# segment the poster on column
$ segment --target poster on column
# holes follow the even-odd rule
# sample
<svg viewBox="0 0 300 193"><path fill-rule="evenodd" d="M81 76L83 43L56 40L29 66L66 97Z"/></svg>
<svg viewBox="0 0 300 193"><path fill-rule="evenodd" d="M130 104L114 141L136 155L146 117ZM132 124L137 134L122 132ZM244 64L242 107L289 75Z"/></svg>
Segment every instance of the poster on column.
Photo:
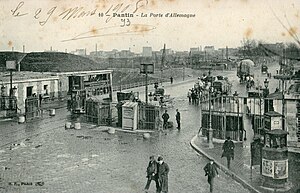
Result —
<svg viewBox="0 0 300 193"><path fill-rule="evenodd" d="M288 160L278 160L274 161L274 179L284 179L288 178Z"/></svg>
<svg viewBox="0 0 300 193"><path fill-rule="evenodd" d="M262 175L265 176L274 178L274 161L272 160L262 159Z"/></svg>

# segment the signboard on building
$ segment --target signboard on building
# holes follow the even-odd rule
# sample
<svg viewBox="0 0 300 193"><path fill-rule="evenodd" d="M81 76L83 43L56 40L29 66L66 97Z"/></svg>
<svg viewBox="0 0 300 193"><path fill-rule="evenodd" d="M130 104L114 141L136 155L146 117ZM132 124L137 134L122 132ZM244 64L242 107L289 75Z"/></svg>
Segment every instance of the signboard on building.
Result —
<svg viewBox="0 0 300 193"><path fill-rule="evenodd" d="M6 61L6 69L9 70L15 70L16 68L16 61Z"/></svg>

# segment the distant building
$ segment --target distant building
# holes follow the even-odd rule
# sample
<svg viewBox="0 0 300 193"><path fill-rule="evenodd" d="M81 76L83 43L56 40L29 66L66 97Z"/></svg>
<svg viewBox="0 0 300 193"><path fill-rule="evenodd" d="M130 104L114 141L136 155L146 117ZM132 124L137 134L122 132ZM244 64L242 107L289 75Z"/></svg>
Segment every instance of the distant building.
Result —
<svg viewBox="0 0 300 193"><path fill-rule="evenodd" d="M143 49L142 56L145 57L152 57L152 47L143 47Z"/></svg>
<svg viewBox="0 0 300 193"><path fill-rule="evenodd" d="M190 48L190 54L193 55L199 55L201 52L200 48L198 47L194 48Z"/></svg>
<svg viewBox="0 0 300 193"><path fill-rule="evenodd" d="M91 53L90 51L90 56L95 57L105 57L104 51L99 51L95 52L97 51L92 51Z"/></svg>
<svg viewBox="0 0 300 193"><path fill-rule="evenodd" d="M205 52L208 53L213 53L215 50L214 46L205 46L204 49Z"/></svg>
<svg viewBox="0 0 300 193"><path fill-rule="evenodd" d="M76 49L75 51L71 51L71 54L83 56L87 55L86 54L86 49Z"/></svg>
<svg viewBox="0 0 300 193"><path fill-rule="evenodd" d="M189 56L189 52L187 51L176 51L175 54L177 56Z"/></svg>
<svg viewBox="0 0 300 193"><path fill-rule="evenodd" d="M134 52L133 54L130 50L121 50L119 54L120 58L129 58L134 56Z"/></svg>

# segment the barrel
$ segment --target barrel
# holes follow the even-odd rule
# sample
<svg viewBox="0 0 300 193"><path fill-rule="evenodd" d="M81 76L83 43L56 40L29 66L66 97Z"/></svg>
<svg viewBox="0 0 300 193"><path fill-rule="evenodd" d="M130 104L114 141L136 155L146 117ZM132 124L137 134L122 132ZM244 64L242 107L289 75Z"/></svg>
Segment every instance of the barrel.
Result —
<svg viewBox="0 0 300 193"><path fill-rule="evenodd" d="M74 127L76 130L80 130L81 129L81 125L80 122L76 122L74 125Z"/></svg>
<svg viewBox="0 0 300 193"><path fill-rule="evenodd" d="M22 115L18 117L18 123L24 123L25 121L25 116Z"/></svg>
<svg viewBox="0 0 300 193"><path fill-rule="evenodd" d="M55 109L50 109L50 116L55 116Z"/></svg>
<svg viewBox="0 0 300 193"><path fill-rule="evenodd" d="M109 128L108 131L109 134L114 134L115 132L115 128Z"/></svg>
<svg viewBox="0 0 300 193"><path fill-rule="evenodd" d="M72 128L71 127L71 122L66 122L65 124L65 128L68 129Z"/></svg>

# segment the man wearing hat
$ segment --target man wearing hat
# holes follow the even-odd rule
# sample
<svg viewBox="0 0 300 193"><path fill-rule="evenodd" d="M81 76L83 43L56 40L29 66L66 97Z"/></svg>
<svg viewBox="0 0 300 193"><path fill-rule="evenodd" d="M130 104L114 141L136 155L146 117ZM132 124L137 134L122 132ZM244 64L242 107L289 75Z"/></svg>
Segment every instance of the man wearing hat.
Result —
<svg viewBox="0 0 300 193"><path fill-rule="evenodd" d="M157 175L158 168L158 164L155 160L153 154L151 157L150 155L150 159L146 172L147 172L147 176L146 177L148 178L147 183L144 190L146 191L144 192L148 192L148 190L150 186L152 180L154 180L156 184L156 190L158 193L160 189L158 179L158 173Z"/></svg>
<svg viewBox="0 0 300 193"><path fill-rule="evenodd" d="M223 151L221 158L222 157L226 157L227 159L227 166L229 170L230 168L230 163L232 158L233 161L234 157L234 150L235 146L233 142L230 137L227 137L227 138L224 143L222 147Z"/></svg>
<svg viewBox="0 0 300 193"><path fill-rule="evenodd" d="M162 157L160 155L158 158L158 177L160 185L160 191L163 193L168 193L168 180L169 166L164 162Z"/></svg>
<svg viewBox="0 0 300 193"><path fill-rule="evenodd" d="M213 159L211 159L209 163L208 162L204 168L205 174L205 176L208 176L208 182L210 186L210 193L214 192L213 191L214 179L217 175L219 178L219 174L218 173L216 164L215 164Z"/></svg>

